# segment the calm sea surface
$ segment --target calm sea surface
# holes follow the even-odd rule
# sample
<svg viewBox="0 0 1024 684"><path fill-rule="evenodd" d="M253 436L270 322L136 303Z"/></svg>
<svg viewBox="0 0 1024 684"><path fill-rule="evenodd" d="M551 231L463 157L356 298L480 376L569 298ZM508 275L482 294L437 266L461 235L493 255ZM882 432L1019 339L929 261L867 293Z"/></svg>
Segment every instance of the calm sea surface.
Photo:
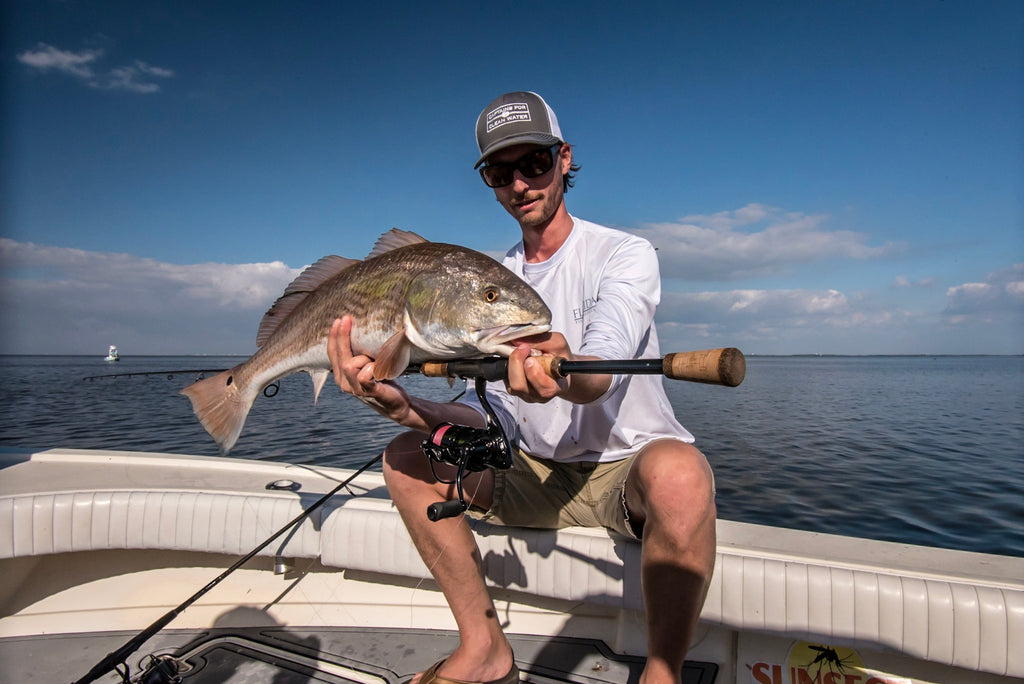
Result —
<svg viewBox="0 0 1024 684"><path fill-rule="evenodd" d="M942 547L1024 556L1024 357L749 357L746 380L738 389L665 381L679 420L693 433L715 469L720 518ZM239 357L127 357L112 365L98 357L0 356L0 446L100 448L217 455L217 448L193 416L188 401L177 392L196 378L195 372L82 380L86 376L114 373L227 368L241 361ZM361 465L382 449L399 428L328 383L315 407L309 377L302 373L283 379L276 397L258 399L232 457L351 467ZM414 393L443 401L458 394L444 380L412 377L402 381Z"/></svg>

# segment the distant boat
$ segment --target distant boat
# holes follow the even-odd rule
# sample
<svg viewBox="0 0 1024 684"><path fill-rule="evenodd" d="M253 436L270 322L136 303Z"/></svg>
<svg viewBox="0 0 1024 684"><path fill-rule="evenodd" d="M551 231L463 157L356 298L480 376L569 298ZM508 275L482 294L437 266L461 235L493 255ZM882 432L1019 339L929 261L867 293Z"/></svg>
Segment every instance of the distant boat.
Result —
<svg viewBox="0 0 1024 684"><path fill-rule="evenodd" d="M110 345L108 354L105 358L105 361L111 362L115 362L120 360L119 354L116 345Z"/></svg>

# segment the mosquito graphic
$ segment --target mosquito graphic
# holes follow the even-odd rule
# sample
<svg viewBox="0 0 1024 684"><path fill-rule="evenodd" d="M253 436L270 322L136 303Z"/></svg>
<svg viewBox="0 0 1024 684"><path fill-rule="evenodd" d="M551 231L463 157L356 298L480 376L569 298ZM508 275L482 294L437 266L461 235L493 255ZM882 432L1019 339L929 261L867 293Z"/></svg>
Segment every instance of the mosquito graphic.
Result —
<svg viewBox="0 0 1024 684"><path fill-rule="evenodd" d="M852 657L852 654L845 658L841 658L835 649L829 646L815 645L808 645L808 648L814 651L818 654L813 660L805 666L809 672L812 666L816 665L818 666L814 676L814 681L819 681L821 672L823 667L827 667L829 672L834 672L838 671L839 674L845 674L844 664Z"/></svg>

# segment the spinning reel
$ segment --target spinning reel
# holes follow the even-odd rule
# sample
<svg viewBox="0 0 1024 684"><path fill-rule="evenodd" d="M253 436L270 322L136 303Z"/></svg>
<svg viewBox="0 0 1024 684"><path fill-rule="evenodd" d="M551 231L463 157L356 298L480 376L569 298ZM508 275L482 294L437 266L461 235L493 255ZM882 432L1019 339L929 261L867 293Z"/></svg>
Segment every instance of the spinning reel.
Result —
<svg viewBox="0 0 1024 684"><path fill-rule="evenodd" d="M432 521L457 516L469 508L464 496L462 480L465 472L479 472L487 468L506 469L512 466L512 453L510 444L493 409L485 396L486 379L478 376L475 380L476 393L487 415L485 428L475 428L446 422L439 424L422 444L423 451L428 456L435 479L445 484L455 484L459 498L432 504L427 508L427 516ZM434 462L452 464L457 470L454 480L440 480L434 471Z"/></svg>

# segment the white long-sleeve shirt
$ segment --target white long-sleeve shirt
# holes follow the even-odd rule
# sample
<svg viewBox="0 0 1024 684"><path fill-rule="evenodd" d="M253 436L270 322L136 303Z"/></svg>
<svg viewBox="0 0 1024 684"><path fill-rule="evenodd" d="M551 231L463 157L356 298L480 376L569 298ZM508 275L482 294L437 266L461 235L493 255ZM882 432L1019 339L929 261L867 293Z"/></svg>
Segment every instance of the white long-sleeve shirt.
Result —
<svg viewBox="0 0 1024 684"><path fill-rule="evenodd" d="M552 330L563 334L574 353L608 359L657 358L661 356L653 319L660 296L660 276L656 252L647 240L573 217L574 226L566 242L546 262L526 263L521 241L507 253L502 263L535 288L552 312ZM653 438L670 437L693 443L694 437L676 420L659 375L615 375L608 391L594 403L576 405L560 398L541 404L526 403L508 394L502 382L488 383L487 396L512 443L533 456L561 461L614 461L627 457ZM464 401L482 410L471 387Z"/></svg>

